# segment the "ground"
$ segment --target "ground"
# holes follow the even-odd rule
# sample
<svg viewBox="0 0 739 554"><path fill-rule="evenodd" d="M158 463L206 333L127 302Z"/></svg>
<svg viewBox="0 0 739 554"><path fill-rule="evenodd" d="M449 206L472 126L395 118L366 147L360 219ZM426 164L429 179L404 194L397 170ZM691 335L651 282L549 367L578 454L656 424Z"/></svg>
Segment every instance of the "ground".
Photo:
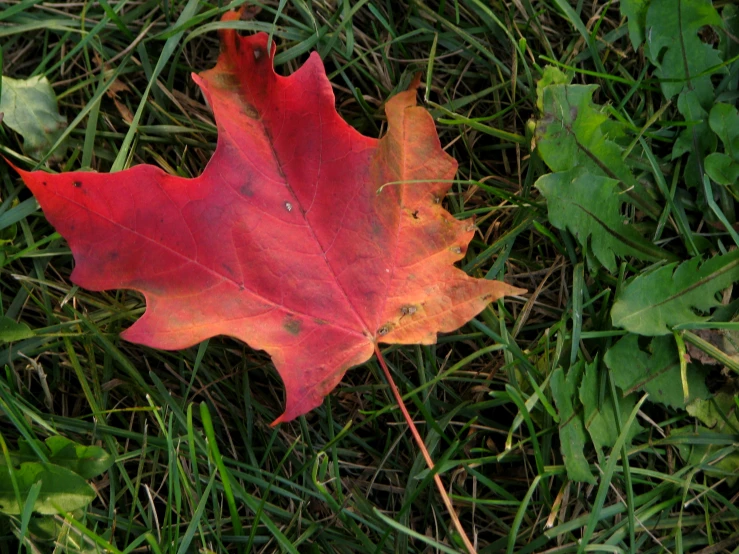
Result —
<svg viewBox="0 0 739 554"><path fill-rule="evenodd" d="M473 276L502 279L529 293L493 304L461 330L440 336L437 345L384 348L393 377L434 460L464 529L478 552L736 552L739 536L734 379L737 364L725 340L680 326L663 341L679 376L678 354L689 358L690 383L705 389L700 422L678 400L660 403L643 383L629 388L617 372L616 345L627 333L612 322L609 312L628 279L646 272L654 261L665 265L694 257L731 256L735 191L728 185L704 197L698 167L723 144L706 128L674 156L681 130L706 117L714 101L736 105L735 36L708 16L694 47L715 49L720 68L700 69L712 88L704 113L687 118L677 97L666 97L647 51L632 42L634 2L556 0L328 1L281 0L255 5L237 26L244 34L263 30L273 35L278 73L291 74L316 50L324 60L341 116L360 132L378 138L385 130L384 102L421 74L419 100L435 118L442 144L459 162L457 181L443 203L460 220L474 216L478 231L460 267ZM352 369L321 407L292 422L270 427L284 405L284 389L267 356L233 339L217 337L184 351L164 352L124 342L118 335L144 312L143 298L129 291L88 292L68 279L74 264L66 243L50 226L16 173L2 163L0 303L5 317L26 326L0 344L0 435L7 465L53 457L40 442L58 435L111 454L110 468L85 478L95 493L84 506L61 515L42 515L29 502L22 513L0 516L0 551L51 551L56 542L63 551L158 552L458 552L464 548L376 361ZM189 74L211 68L217 59L219 18L232 5L196 1L42 2L0 2L3 76L16 78L46 75L67 121L63 147L54 156L27 153L21 136L5 126L0 134L0 153L25 169L44 167L53 172L84 169L106 172L147 162L180 176L198 176L214 151L216 136L212 113ZM537 106L537 83L550 64L577 85L596 85L591 100L605 119L625 125L622 137L611 127L604 140L616 140L635 185L611 194L618 199L612 229L626 219L653 249L620 250L595 233L589 241L551 215L554 199L534 183L555 168L538 144L548 141L546 92ZM729 333L736 310L729 282L715 299L714 328ZM658 341L629 334L635 364L654 355ZM728 29L730 5L714 2ZM581 460L588 474L578 476L570 455ZM7 478L0 498L17 498ZM99 450L81 453L106 465ZM688 6L710 6L710 1L680 0ZM716 432L707 435L709 403ZM571 126L585 104L573 106Z"/></svg>

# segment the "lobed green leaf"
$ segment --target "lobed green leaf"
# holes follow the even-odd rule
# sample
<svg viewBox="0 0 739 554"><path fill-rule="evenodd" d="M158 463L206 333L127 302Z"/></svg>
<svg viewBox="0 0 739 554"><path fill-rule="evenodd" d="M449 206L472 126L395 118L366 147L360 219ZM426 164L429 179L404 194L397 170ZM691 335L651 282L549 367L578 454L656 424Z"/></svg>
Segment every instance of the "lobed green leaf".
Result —
<svg viewBox="0 0 739 554"><path fill-rule="evenodd" d="M677 409L684 409L686 405L683 391L678 353L673 337L668 335L654 338L649 345L649 353L640 348L638 335L628 334L620 340L605 353L604 361L609 369L614 383L627 394L638 392L645 392L649 394L649 400ZM710 393L705 383L706 372L692 364L688 366L687 378L689 395L689 402L709 397Z"/></svg>
<svg viewBox="0 0 739 554"><path fill-rule="evenodd" d="M731 285L739 279L739 249L726 254L714 257L701 265L701 259L696 257L679 265L672 263L635 277L624 285L614 304L611 314L613 324L634 333L649 336L668 335L674 325L706 321L710 310L721 303L714 296L719 291Z"/></svg>

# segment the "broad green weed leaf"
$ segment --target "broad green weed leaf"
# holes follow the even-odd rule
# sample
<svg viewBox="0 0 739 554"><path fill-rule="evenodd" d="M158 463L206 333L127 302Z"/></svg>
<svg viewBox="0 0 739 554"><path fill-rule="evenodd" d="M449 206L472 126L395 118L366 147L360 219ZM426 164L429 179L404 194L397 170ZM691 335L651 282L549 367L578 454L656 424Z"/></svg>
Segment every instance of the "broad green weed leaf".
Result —
<svg viewBox="0 0 739 554"><path fill-rule="evenodd" d="M579 388L579 397L584 409L584 422L593 442L598 448L611 447L615 444L620 434L613 400L610 393L606 392L601 403L598 364L597 358L593 363L585 364L585 372ZM620 422L625 422L636 404L636 395L631 395L619 399ZM627 439L627 443L642 430L641 426L636 422L630 427Z"/></svg>
<svg viewBox="0 0 739 554"><path fill-rule="evenodd" d="M687 92L679 95L677 103L678 110L685 118L688 125L679 135L673 148L672 157L674 159L687 152L692 154L696 149L696 145L701 152L715 151L717 144L717 138L710 128L708 123L709 113L701 104L695 94Z"/></svg>
<svg viewBox="0 0 739 554"><path fill-rule="evenodd" d="M633 256L647 260L665 259L668 255L641 236L624 222L619 210L625 200L650 213L654 210L653 204L622 158L623 150L616 141L626 136L624 127L617 121L610 120L604 112L591 101L595 86L552 84L539 89L539 102L543 109L536 131L537 149L543 160L555 173L543 176L537 181L536 186L548 200L549 219L559 229L567 229L575 235L591 261L593 256L611 272L616 270L615 256ZM557 83L562 79L550 74L548 80Z"/></svg>
<svg viewBox="0 0 739 554"><path fill-rule="evenodd" d="M61 436L53 436L46 439L44 443L37 441L37 446L46 451L49 462L72 471L85 479L91 479L100 475L109 469L115 460L105 450L98 446L86 446ZM20 461L36 461L38 458L34 451L26 441L21 439L18 443L19 450L18 457Z"/></svg>
<svg viewBox="0 0 739 554"><path fill-rule="evenodd" d="M739 473L739 451L730 447L727 449L727 444L710 444L712 438L720 443L728 435L698 426L688 426L675 429L670 433L670 438L682 437L684 441L677 442L676 446L685 463L690 466L703 466L703 472L715 472L719 476L726 477L727 483L730 487L736 483Z"/></svg>
<svg viewBox="0 0 739 554"><path fill-rule="evenodd" d="M635 277L625 284L615 302L611 313L613 324L634 333L651 336L670 334L673 327L679 324L703 322L709 318L705 314L721 303L714 297L717 292L731 285L739 279L739 249L724 255L716 256L701 265L701 260L696 257L679 265L672 263Z"/></svg>
<svg viewBox="0 0 739 554"><path fill-rule="evenodd" d="M718 143L717 137L711 130L708 123L709 112L704 108L695 92L686 90L679 95L677 102L678 110L686 120L687 125L680 133L673 147L672 154L672 159L676 159L684 154L688 153L685 169L685 180L689 187L699 187L702 183L702 175L699 160L704 159L707 154L715 151Z"/></svg>
<svg viewBox="0 0 739 554"><path fill-rule="evenodd" d="M735 37L739 36L739 7L734 4L730 3L725 5L721 13L721 17L723 21L723 28L718 28L717 31L720 40L719 47L723 60L730 60L739 54L739 42Z"/></svg>
<svg viewBox="0 0 739 554"><path fill-rule="evenodd" d="M562 368L558 368L552 373L551 382L552 393L560 418L560 426L559 431L561 450L568 476L571 480L593 484L595 480L584 453L584 449L586 438L582 417L574 408L573 403L576 396L576 388L582 374L582 364L580 363L569 369L566 379Z"/></svg>
<svg viewBox="0 0 739 554"><path fill-rule="evenodd" d="M646 16L646 53L652 64L657 67L655 74L659 79L663 94L669 99L687 89L695 93L703 107L708 109L713 101L713 88L709 74L704 74L709 68L719 65L722 61L718 51L708 44L701 41L698 34L701 28L709 25L721 27L723 23L711 0L650 0Z"/></svg>
<svg viewBox="0 0 739 554"><path fill-rule="evenodd" d="M739 114L734 106L723 103L717 103L712 107L709 118L709 124L711 128L718 136L721 140L724 146L725 152L735 159L739 158Z"/></svg>
<svg viewBox="0 0 739 554"><path fill-rule="evenodd" d="M650 401L662 403L666 406L682 410L685 405L678 354L674 339L671 335L658 337L651 341L648 353L639 348L639 336L629 333L608 350L604 357L604 361L609 369L614 383L627 394L635 398L634 392L648 392ZM689 401L707 398L710 394L705 384L705 372L690 364L688 368L687 376L689 396Z"/></svg>
<svg viewBox="0 0 739 554"><path fill-rule="evenodd" d="M73 511L86 507L95 497L95 493L91 486L81 477L70 470L53 464L34 462L24 462L18 468L0 465L0 513L11 515L19 515L31 487L38 482L42 482L41 491L33 507L34 511L43 514L56 514L60 511ZM20 493L20 500L16 495L9 471L12 472Z"/></svg>
<svg viewBox="0 0 739 554"><path fill-rule="evenodd" d="M689 124L680 134L672 153L673 159L687 153L689 154L685 169L685 180L690 187L699 187L702 183L701 160L716 149L716 139L707 124L708 113L714 101L714 90L709 69L719 66L722 60L719 51L700 40L699 33L702 27L710 25L720 28L723 22L709 0L650 0L646 22L646 55L657 68L655 74L659 79L663 93L668 100L679 94L677 102L678 110Z"/></svg>
<svg viewBox="0 0 739 554"><path fill-rule="evenodd" d="M722 185L731 185L737 182L739 178L739 163L726 154L722 153L714 153L707 156L705 162L705 170L709 177L715 182Z"/></svg>
<svg viewBox="0 0 739 554"><path fill-rule="evenodd" d="M101 554L108 551L96 545L87 535L70 532L69 523L62 519L40 515L31 516L28 526L28 533L37 548L33 552L44 552L64 554ZM99 536L110 543L114 527L110 527ZM205 554L213 551L203 550Z"/></svg>
<svg viewBox="0 0 739 554"><path fill-rule="evenodd" d="M586 167L591 173L610 176L622 182L635 181L628 168L621 158L622 150L614 140L625 135L624 129L617 123L609 129L610 137L603 132L602 126L608 121L608 116L592 102L592 95L599 88L595 85L575 85L551 84L540 90L540 98L543 109L536 130L537 149L542 158L552 171L566 171L578 166Z"/></svg>
<svg viewBox="0 0 739 554"><path fill-rule="evenodd" d="M55 94L46 77L38 76L23 80L15 79L3 76L0 100L0 110L3 114L2 122L22 136L24 140L24 150L26 154L34 158L41 158L61 135L66 127L66 119L59 114ZM55 156L63 156L65 150L61 148L54 152Z"/></svg>
<svg viewBox="0 0 739 554"><path fill-rule="evenodd" d="M727 433L739 433L739 410L735 401L737 396L728 392L720 391L710 398L701 398L697 399L687 406L688 413L700 420L707 427L711 429Z"/></svg>
<svg viewBox="0 0 739 554"><path fill-rule="evenodd" d="M709 124L711 129L722 141L724 149L723 153L714 152L706 157L705 164L705 169L710 178L717 183L724 185L734 185L739 177L739 114L734 106L722 103L717 103L712 108L709 117Z"/></svg>
<svg viewBox="0 0 739 554"><path fill-rule="evenodd" d="M537 106L540 113L544 114L544 91L548 86L555 85L570 85L573 76L563 72L556 67L552 66L546 66L543 71L541 77L537 82L536 86L537 96Z"/></svg>
<svg viewBox="0 0 739 554"><path fill-rule="evenodd" d="M34 336L34 333L27 324L17 322L10 318L1 315L0 320L0 343L5 342L13 342L29 338Z"/></svg>
<svg viewBox="0 0 739 554"><path fill-rule="evenodd" d="M622 16L628 17L628 27L630 39L635 50L645 41L645 31L647 10L649 6L649 0L621 0L620 8Z"/></svg>
<svg viewBox="0 0 739 554"><path fill-rule="evenodd" d="M590 173L584 168L578 167L571 170L545 175L537 181L536 186L546 198L550 223L560 229L568 229L577 239L585 251L591 252L600 263L613 274L617 270L616 256L632 256L648 260L659 260L661 252L624 221L621 210L624 199L616 180Z"/></svg>
<svg viewBox="0 0 739 554"><path fill-rule="evenodd" d="M109 469L115 460L104 450L98 446L85 446L61 436L48 437L45 442L50 451L49 461L73 471L85 479L91 479L100 475Z"/></svg>

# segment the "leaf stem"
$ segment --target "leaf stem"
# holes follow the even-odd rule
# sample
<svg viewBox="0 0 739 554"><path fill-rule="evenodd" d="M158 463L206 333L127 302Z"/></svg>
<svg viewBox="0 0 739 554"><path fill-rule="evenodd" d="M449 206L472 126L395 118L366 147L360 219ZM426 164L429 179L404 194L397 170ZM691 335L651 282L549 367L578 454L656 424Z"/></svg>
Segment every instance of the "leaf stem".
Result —
<svg viewBox="0 0 739 554"><path fill-rule="evenodd" d="M450 498L445 489L439 474L434 471L435 465L430 455L420 434L404 404L402 397L394 381L381 352L377 344L375 344L375 352L380 365L383 371L400 410L403 415L418 446L426 462L427 466L432 473L434 481L455 528L459 534L469 554L476 554L476 550L467 535L455 511Z"/></svg>

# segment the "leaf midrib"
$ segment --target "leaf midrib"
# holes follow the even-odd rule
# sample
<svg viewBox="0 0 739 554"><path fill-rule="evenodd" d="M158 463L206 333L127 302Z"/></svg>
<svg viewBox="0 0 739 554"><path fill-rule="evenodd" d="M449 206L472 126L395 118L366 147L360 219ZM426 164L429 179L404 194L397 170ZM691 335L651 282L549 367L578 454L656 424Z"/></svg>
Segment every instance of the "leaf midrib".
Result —
<svg viewBox="0 0 739 554"><path fill-rule="evenodd" d="M685 288L663 300L654 304L648 305L637 311L632 312L623 320L628 320L647 311L657 309L680 298L681 297L719 277L739 265L739 258L730 262L722 268L699 280ZM634 286L634 282L629 286ZM679 266L675 271L679 270Z"/></svg>
<svg viewBox="0 0 739 554"><path fill-rule="evenodd" d="M307 213L290 184L283 170L283 164L275 148L271 135L268 133L262 117L260 117L259 122L263 135L268 143L274 159L277 165L285 187L295 201L295 205L300 207L300 212L306 226L309 230L312 238L320 250L321 256L333 279L363 330L374 338L375 333L369 329L369 325L362 318L347 292L339 280L337 275L328 259L326 250L321 243L307 217ZM232 143L243 155L244 151L240 143L234 140L231 134L224 128L217 126L219 134L223 133L228 136ZM351 329L354 334L367 338L367 334ZM322 154L323 143L318 141L320 154ZM318 125L319 133L322 133L322 125ZM338 325L333 325L336 327L344 328ZM320 120L320 112L317 112L319 118ZM250 87L247 81L246 86Z"/></svg>

